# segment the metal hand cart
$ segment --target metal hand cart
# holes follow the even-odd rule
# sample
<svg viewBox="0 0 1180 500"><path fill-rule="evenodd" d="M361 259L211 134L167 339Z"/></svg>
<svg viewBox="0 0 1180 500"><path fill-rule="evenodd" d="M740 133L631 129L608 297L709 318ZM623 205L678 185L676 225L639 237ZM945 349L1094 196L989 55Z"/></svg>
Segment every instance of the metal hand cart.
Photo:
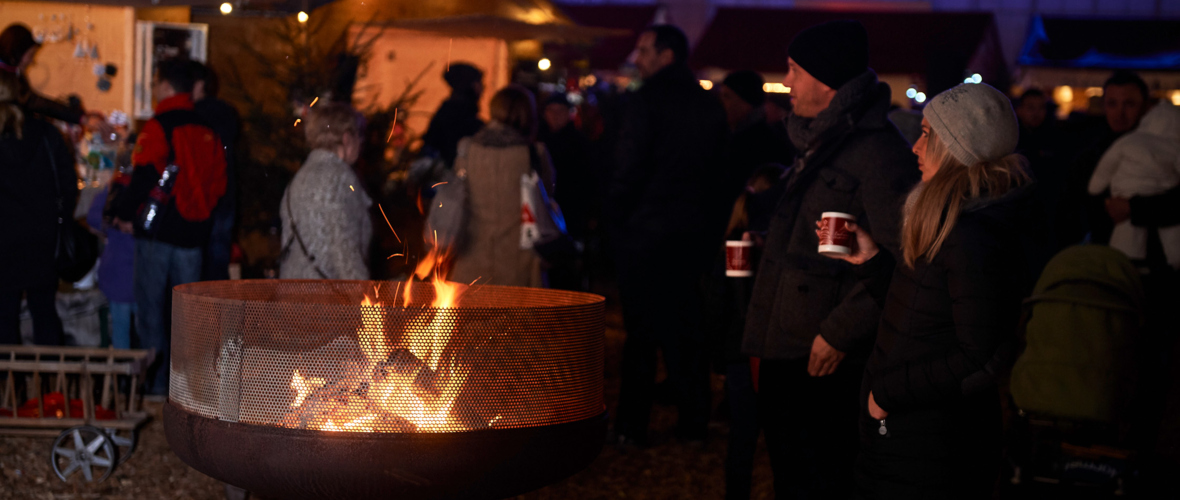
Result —
<svg viewBox="0 0 1180 500"><path fill-rule="evenodd" d="M102 348L0 345L0 435L57 437L50 448L53 470L65 482L80 472L87 482L102 482L135 451L139 428L151 417L142 409L140 389L146 369L154 357L153 351Z"/></svg>

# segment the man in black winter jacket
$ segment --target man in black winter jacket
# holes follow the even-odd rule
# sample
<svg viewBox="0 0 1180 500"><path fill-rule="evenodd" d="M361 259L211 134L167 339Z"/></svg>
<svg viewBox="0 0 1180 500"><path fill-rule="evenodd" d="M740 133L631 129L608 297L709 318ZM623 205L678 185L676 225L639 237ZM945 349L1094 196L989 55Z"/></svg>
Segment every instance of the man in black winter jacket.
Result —
<svg viewBox="0 0 1180 500"><path fill-rule="evenodd" d="M616 150L616 161L605 209L614 239L620 294L627 333L623 356L620 395L615 431L622 441L645 442L653 396L658 352L662 351L670 382L675 390L678 409L677 436L695 441L705 437L710 408L708 366L700 318L703 278L721 241L728 210L721 157L727 134L726 114L718 101L703 89L687 66L688 42L679 28L662 24L649 29L638 38L636 64L643 79L642 88L628 96Z"/></svg>
<svg viewBox="0 0 1180 500"><path fill-rule="evenodd" d="M225 153L226 173L226 190L212 213L213 227L203 253L202 280L230 280L229 269L233 244L237 202L237 186L236 155L241 126L239 114L231 104L216 97L219 89L217 75L205 65L195 61L191 63L195 78L193 92L194 110L219 137Z"/></svg>
<svg viewBox="0 0 1180 500"><path fill-rule="evenodd" d="M864 364L875 337L881 311L847 265L818 255L815 223L824 211L853 214L861 226L872 226L881 247L898 256L902 201L917 179L918 169L909 145L888 119L891 91L867 66L867 36L862 25L853 21L839 21L813 27L800 33L790 45L786 86L791 87L793 111L788 124L791 141L801 152L786 181L785 191L770 225L751 300L743 342L744 353L762 359L759 377L761 417L774 472L776 494L781 498L845 498L851 495L853 462L857 452L858 397Z"/></svg>
<svg viewBox="0 0 1180 500"><path fill-rule="evenodd" d="M448 167L453 165L456 155L458 142L463 138L473 135L485 125L479 118L479 101L484 89L482 71L472 65L464 63L455 63L450 65L442 77L452 89L452 95L443 102L433 116L423 137L424 146L440 157Z"/></svg>

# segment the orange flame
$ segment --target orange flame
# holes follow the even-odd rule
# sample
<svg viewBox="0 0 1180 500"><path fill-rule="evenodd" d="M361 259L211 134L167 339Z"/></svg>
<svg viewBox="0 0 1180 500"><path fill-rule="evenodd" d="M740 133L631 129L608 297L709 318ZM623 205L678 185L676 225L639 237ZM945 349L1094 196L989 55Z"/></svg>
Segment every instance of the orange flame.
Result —
<svg viewBox="0 0 1180 500"><path fill-rule="evenodd" d="M297 393L295 400L291 404L291 408L296 408L302 405L303 401L316 389L325 385L324 379L315 377L308 379L303 378L296 369L293 374L292 380L290 385Z"/></svg>
<svg viewBox="0 0 1180 500"><path fill-rule="evenodd" d="M411 290L414 277L431 281L435 294L431 307L421 314L430 316L428 321L410 321L400 338L388 335L385 319L386 304L376 301L365 294L361 303L361 324L357 331L357 340L364 357L363 364L350 371L340 380L329 381L321 378L303 376L298 370L293 371L290 387L296 392L289 414L279 424L290 427L307 428L333 432L375 432L409 424L416 432L441 432L464 429L463 424L451 417L451 410L469 375L469 369L447 350L457 327L454 310L467 285L445 281L444 276L448 254L435 248L418 265L414 274L407 279L401 307L408 307L412 301ZM390 306L398 307L396 291Z"/></svg>

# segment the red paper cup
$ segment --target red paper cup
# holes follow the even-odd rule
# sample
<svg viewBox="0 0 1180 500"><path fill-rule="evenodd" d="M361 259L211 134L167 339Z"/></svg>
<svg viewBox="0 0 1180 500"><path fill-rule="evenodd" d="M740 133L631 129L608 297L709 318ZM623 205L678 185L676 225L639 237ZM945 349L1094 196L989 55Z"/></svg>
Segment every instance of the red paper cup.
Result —
<svg viewBox="0 0 1180 500"><path fill-rule="evenodd" d="M754 242L750 241L734 240L726 241L726 277L750 277L753 275L752 270L752 250Z"/></svg>
<svg viewBox="0 0 1180 500"><path fill-rule="evenodd" d="M853 241L855 234L847 229L847 222L856 222L856 217L849 214L837 212L824 212L821 216L821 223L818 253L829 256L851 255Z"/></svg>

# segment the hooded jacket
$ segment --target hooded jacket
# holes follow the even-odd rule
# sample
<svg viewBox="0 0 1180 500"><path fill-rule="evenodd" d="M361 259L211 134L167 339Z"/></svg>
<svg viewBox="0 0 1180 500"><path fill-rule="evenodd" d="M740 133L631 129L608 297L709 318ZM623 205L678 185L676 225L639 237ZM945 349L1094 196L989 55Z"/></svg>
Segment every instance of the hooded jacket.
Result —
<svg viewBox="0 0 1180 500"><path fill-rule="evenodd" d="M816 335L822 335L830 345L862 363L875 336L880 310L847 263L818 255L815 223L823 212L835 211L855 215L859 223L877 237L879 245L891 252L897 252L901 209L905 196L918 178L919 171L909 145L887 117L890 104L890 86L877 80L875 73L867 71L840 88L828 108L813 120L791 116L791 139L803 154L796 160L770 224L751 299L743 341L743 353L767 359L799 359L808 357Z"/></svg>

